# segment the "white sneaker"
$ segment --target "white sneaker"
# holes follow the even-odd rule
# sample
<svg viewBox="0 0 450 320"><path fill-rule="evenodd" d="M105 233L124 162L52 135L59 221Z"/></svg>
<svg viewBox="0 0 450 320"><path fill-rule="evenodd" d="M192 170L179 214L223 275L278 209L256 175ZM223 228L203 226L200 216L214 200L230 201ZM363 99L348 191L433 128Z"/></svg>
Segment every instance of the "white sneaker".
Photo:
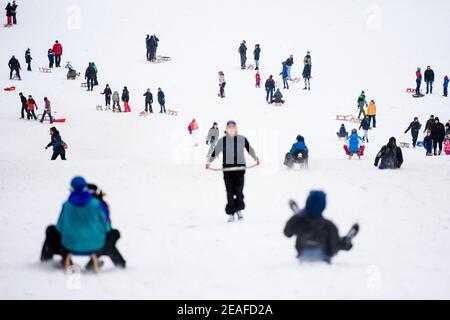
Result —
<svg viewBox="0 0 450 320"><path fill-rule="evenodd" d="M244 218L241 212L242 211L239 211L236 213L238 220L243 220Z"/></svg>
<svg viewBox="0 0 450 320"><path fill-rule="evenodd" d="M229 215L229 217L227 221L229 223L231 223L235 221L234 215Z"/></svg>

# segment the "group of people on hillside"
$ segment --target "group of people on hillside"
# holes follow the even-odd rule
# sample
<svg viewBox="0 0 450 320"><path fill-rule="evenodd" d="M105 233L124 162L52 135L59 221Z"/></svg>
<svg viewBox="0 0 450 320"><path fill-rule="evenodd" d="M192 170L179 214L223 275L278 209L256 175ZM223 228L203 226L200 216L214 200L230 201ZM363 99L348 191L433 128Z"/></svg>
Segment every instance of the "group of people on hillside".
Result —
<svg viewBox="0 0 450 320"><path fill-rule="evenodd" d="M112 103L112 112L131 112L131 108L129 103L130 99L130 93L127 86L124 87L120 96L118 91L113 92L109 85L107 84L101 94L105 96L105 110L111 110L111 101ZM153 95L150 89L146 89L148 90L142 95L145 97L144 103L145 107L145 112L153 113L153 106L152 108L153 100ZM166 113L165 102L165 94L160 87L158 89L157 98L160 105L160 113ZM124 110L122 110L120 102L123 102Z"/></svg>
<svg viewBox="0 0 450 320"><path fill-rule="evenodd" d="M422 81L425 82L426 86L426 94L432 94L433 92L433 84L435 80L435 74L433 70L430 66L427 66L427 67L422 76L422 72L420 67L417 68L416 73L416 95L419 96L424 96L421 92L421 87ZM448 96L448 89L449 79L448 75L445 75L443 81L443 96L446 97Z"/></svg>
<svg viewBox="0 0 450 320"><path fill-rule="evenodd" d="M443 150L443 145L445 142L445 152L447 155L450 154L450 119L445 125L441 123L439 117L436 117L432 114L425 124L425 128L423 132L425 135L423 142L423 147L425 148L427 156L433 156L441 155ZM414 149L417 144L419 132L422 127L422 125L419 121L418 117L415 116L413 120L405 131L406 134L409 130L411 132L412 140L412 145Z"/></svg>
<svg viewBox="0 0 450 320"><path fill-rule="evenodd" d="M37 104L34 98L30 94L28 98L20 91L19 96L21 103L21 119L25 119L30 120L39 120L35 112L38 108ZM40 120L42 124L47 116L51 124L54 120L52 115L51 104L50 100L46 97L44 97L44 110Z"/></svg>
<svg viewBox="0 0 450 320"><path fill-rule="evenodd" d="M155 34L151 35L147 35L146 38L146 57L148 61L152 61L156 59L157 55L157 51L159 39Z"/></svg>

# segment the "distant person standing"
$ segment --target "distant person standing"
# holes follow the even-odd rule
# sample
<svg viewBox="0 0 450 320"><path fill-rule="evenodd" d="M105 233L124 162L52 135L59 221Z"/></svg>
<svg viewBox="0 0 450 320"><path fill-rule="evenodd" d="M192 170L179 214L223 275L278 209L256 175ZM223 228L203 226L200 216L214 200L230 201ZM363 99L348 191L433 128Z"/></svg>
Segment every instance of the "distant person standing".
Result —
<svg viewBox="0 0 450 320"><path fill-rule="evenodd" d="M16 25L17 23L17 10L18 4L17 6L16 1L13 1L11 6L12 8L11 15L12 13L13 24Z"/></svg>
<svg viewBox="0 0 450 320"><path fill-rule="evenodd" d="M94 84L95 78L95 71L93 66L90 62L85 72L85 79L87 82L87 91L93 91Z"/></svg>
<svg viewBox="0 0 450 320"><path fill-rule="evenodd" d="M424 133L428 131L429 129L431 132L435 123L435 119L434 115L431 115L429 119L427 121L425 125Z"/></svg>
<svg viewBox="0 0 450 320"><path fill-rule="evenodd" d="M27 109L27 98L23 95L22 91L20 94L19 92L19 96L21 100L21 119L25 119L25 114L28 114Z"/></svg>
<svg viewBox="0 0 450 320"><path fill-rule="evenodd" d="M66 160L66 156L65 151L66 145L64 141L62 139L59 131L54 127L53 126L50 130L51 140L49 144L44 148L47 149L51 147L53 148L53 153L51 159L52 161L57 159L60 156L62 160Z"/></svg>
<svg viewBox="0 0 450 320"><path fill-rule="evenodd" d="M286 65L288 70L287 69L288 73L288 78L287 78L289 81L292 80L291 75L291 69L294 63L294 58L292 54L291 54L287 60L285 62Z"/></svg>
<svg viewBox="0 0 450 320"><path fill-rule="evenodd" d="M53 46L52 50L55 56L55 65L58 69L60 67L61 61L61 57L63 53L63 49L61 44L60 44L58 40L56 40L54 45Z"/></svg>
<svg viewBox="0 0 450 320"><path fill-rule="evenodd" d="M55 60L55 55L52 49L51 48L48 50L48 54L47 54L49 62L49 68L53 68Z"/></svg>
<svg viewBox="0 0 450 320"><path fill-rule="evenodd" d="M146 59L149 61L151 61L151 50L150 35L147 34L146 39Z"/></svg>
<svg viewBox="0 0 450 320"><path fill-rule="evenodd" d="M112 97L113 103L113 112L122 112L120 104L120 97L119 92L115 91L114 92Z"/></svg>
<svg viewBox="0 0 450 320"><path fill-rule="evenodd" d="M153 101L153 96L150 89L147 89L143 96L145 97L145 112L148 112L153 113L152 105Z"/></svg>
<svg viewBox="0 0 450 320"><path fill-rule="evenodd" d="M149 56L149 61L151 61L155 60L157 55L157 51L159 39L154 33L148 40Z"/></svg>
<svg viewBox="0 0 450 320"><path fill-rule="evenodd" d="M220 135L217 122L214 122L212 127L209 130L206 139L206 144L210 146L207 156L209 158L212 153L213 152L218 140Z"/></svg>
<svg viewBox="0 0 450 320"><path fill-rule="evenodd" d="M225 98L225 89L226 83L224 73L225 72L221 71L218 73L219 79L219 84L220 90L219 97L221 98Z"/></svg>
<svg viewBox="0 0 450 320"><path fill-rule="evenodd" d="M243 40L239 47L238 51L240 55L241 69L244 70L246 69L246 65L247 57L246 53L247 51L246 41L244 40Z"/></svg>
<svg viewBox="0 0 450 320"><path fill-rule="evenodd" d="M443 146L443 144L445 137L445 128L444 124L441 123L438 117L435 117L435 122L431 130L431 134L433 141L433 147L434 155L441 155Z"/></svg>
<svg viewBox="0 0 450 320"><path fill-rule="evenodd" d="M418 66L416 73L416 95L421 95L420 89L422 80L421 68L419 67Z"/></svg>
<svg viewBox="0 0 450 320"><path fill-rule="evenodd" d="M106 110L110 110L111 108L111 103L112 91L108 84L106 84L106 86L102 93L101 94L105 96L105 108Z"/></svg>
<svg viewBox="0 0 450 320"><path fill-rule="evenodd" d="M365 93L363 90L357 100L357 107L359 111L358 119L362 118L361 117L361 115L363 115L363 119L366 115L365 107L369 106L368 105L366 99Z"/></svg>
<svg viewBox="0 0 450 320"><path fill-rule="evenodd" d="M129 105L130 97L129 92L126 86L123 89L122 96L121 98L124 103L124 112L131 112L130 106Z"/></svg>
<svg viewBox="0 0 450 320"><path fill-rule="evenodd" d="M6 26L12 26L13 24L13 9L11 3L8 3L6 7L5 8L6 12L7 22Z"/></svg>
<svg viewBox="0 0 450 320"><path fill-rule="evenodd" d="M448 88L449 82L449 78L447 75L444 77L443 88L443 96L446 97L448 96Z"/></svg>
<svg viewBox="0 0 450 320"><path fill-rule="evenodd" d="M44 98L44 103L45 105L43 114L40 121L42 124L44 120L46 115L48 115L50 120L51 125L53 122L53 118L51 112L51 104L47 97Z"/></svg>
<svg viewBox="0 0 450 320"><path fill-rule="evenodd" d="M376 128L376 119L377 107L374 101L375 100L371 100L367 108L367 114L369 118L369 125L373 124L372 125L372 128Z"/></svg>
<svg viewBox="0 0 450 320"><path fill-rule="evenodd" d="M158 102L160 105L160 113L166 113L165 102L165 94L160 87L159 89L158 87L157 99L158 97Z"/></svg>
<svg viewBox="0 0 450 320"><path fill-rule="evenodd" d="M305 64L304 67L302 74L304 81L304 86L303 90L310 90L310 86L311 70L311 65L309 64Z"/></svg>
<svg viewBox="0 0 450 320"><path fill-rule="evenodd" d="M272 75L270 75L270 77L266 80L265 84L266 94L266 102L271 103L272 103L273 99L273 95L275 88L275 82Z"/></svg>
<svg viewBox="0 0 450 320"><path fill-rule="evenodd" d="M429 65L424 73L424 80L426 84L426 94L428 94L428 93L432 94L433 88L434 76L434 72Z"/></svg>
<svg viewBox="0 0 450 320"><path fill-rule="evenodd" d="M256 44L255 47L253 54L254 54L255 68L255 70L259 70L259 65L260 55L261 51L260 46L259 44Z"/></svg>
<svg viewBox="0 0 450 320"><path fill-rule="evenodd" d="M284 63L283 61L282 66L282 70L280 74L282 76L283 84L283 89L289 89L288 77L289 77L288 67L285 61Z"/></svg>
<svg viewBox="0 0 450 320"><path fill-rule="evenodd" d="M27 71L32 71L31 64L32 59L31 54L31 52L29 48L28 48L25 53L25 60L27 64Z"/></svg>

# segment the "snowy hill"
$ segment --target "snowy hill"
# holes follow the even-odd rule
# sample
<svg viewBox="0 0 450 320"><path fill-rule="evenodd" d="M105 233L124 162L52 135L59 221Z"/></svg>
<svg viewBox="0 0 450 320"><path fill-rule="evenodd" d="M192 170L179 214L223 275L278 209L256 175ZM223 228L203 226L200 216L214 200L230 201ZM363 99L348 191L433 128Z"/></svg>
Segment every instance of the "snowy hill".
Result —
<svg viewBox="0 0 450 320"><path fill-rule="evenodd" d="M23 0L19 2L17 27L0 29L0 87L18 86L15 92L0 92L0 253L0 298L114 298L224 298L228 299L379 298L450 298L449 211L450 156L426 157L424 149L404 149L405 163L401 170L381 172L373 166L374 156L391 135L409 142L411 136L402 134L415 115L424 124L432 113L445 122L450 118L450 101L442 96L442 78L450 72L449 46L445 31L450 29L448 1L305 1L231 0L219 3L205 0L152 2L148 1ZM98 276L82 274L80 290L71 290L62 271L38 261L46 226L55 223L64 200L68 197L70 179L79 173L104 188L111 206L113 225L123 233L118 245L129 265L125 271L114 269L109 262ZM337 223L343 233L356 221L362 226L352 251L338 254L333 265L299 265L295 258L294 241L283 236L284 223L292 215L286 203L291 197L302 203L311 189L324 189L329 196L325 215ZM224 214L225 196L222 175L204 170L206 147L203 142L209 127L216 120L222 131L228 119L237 120L239 131L250 139L262 162L262 167L247 171L245 222L228 225ZM281 61L294 54L293 76L300 75L306 51L311 51L313 62L312 91L304 92L302 82L283 92L287 102L281 109L266 105L264 89L254 89L254 71L240 71L238 45L244 39L248 42L250 64L253 45L261 44L261 76L263 83L271 73L280 82ZM334 116L356 112L356 98L362 90L378 104L377 129L371 130L364 159L348 161L335 134L340 124ZM68 145L68 161L49 162L50 152L43 149L49 141L49 125L20 120L19 92L33 95L42 111L44 96L49 98L58 117L66 117L68 122L57 126ZM63 66L67 60L83 74L89 61L96 61L100 85L91 93L80 87L82 80L68 81L64 67L47 75L37 70L47 64L47 51L57 39L64 47ZM95 111L104 98L100 93L106 83L119 92L125 85L130 89L132 113L126 114ZM309 171L287 171L281 161L298 134L304 135L311 151ZM177 118L158 114L143 118L137 114L144 109L144 93L149 87L155 95L159 86L166 92L167 108L179 111ZM436 74L434 95L414 100L404 89L415 86L415 68L431 65ZM160 40L158 53L172 57L171 63L151 64L145 60L145 35L156 33ZM23 81L9 81L7 62L13 54L21 60ZM186 128L193 117L199 122L199 147L195 148ZM224 71L227 82L226 99L218 99L217 71ZM26 72L23 54L29 46L33 56L33 72Z"/></svg>

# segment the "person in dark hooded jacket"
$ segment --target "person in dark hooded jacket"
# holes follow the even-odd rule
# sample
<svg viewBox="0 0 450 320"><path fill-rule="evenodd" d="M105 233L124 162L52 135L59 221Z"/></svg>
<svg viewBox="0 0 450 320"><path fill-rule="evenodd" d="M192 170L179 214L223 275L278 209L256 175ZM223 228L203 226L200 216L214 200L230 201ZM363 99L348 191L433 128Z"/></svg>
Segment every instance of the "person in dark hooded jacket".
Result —
<svg viewBox="0 0 450 320"><path fill-rule="evenodd" d="M27 64L27 71L32 71L31 64L32 59L33 59L31 55L31 50L28 48L25 53L25 60Z"/></svg>
<svg viewBox="0 0 450 320"><path fill-rule="evenodd" d="M89 63L89 64L85 72L85 78L87 81L87 91L93 91L94 84L95 82L95 70L92 63Z"/></svg>
<svg viewBox="0 0 450 320"><path fill-rule="evenodd" d="M66 160L65 149L66 145L64 141L62 139L59 131L54 127L53 126L50 130L51 139L50 143L44 148L47 149L53 146L53 154L51 158L51 160L55 160L60 156L62 160Z"/></svg>
<svg viewBox="0 0 450 320"><path fill-rule="evenodd" d="M303 164L307 167L308 163L308 159L309 151L307 146L306 145L304 137L300 135L298 135L296 139L296 141L292 146L290 151L285 155L285 159L284 163L288 168L292 168L294 165L294 163L299 163Z"/></svg>
<svg viewBox="0 0 450 320"><path fill-rule="evenodd" d="M294 215L287 223L284 230L284 234L288 237L296 236L296 247L298 254L298 258L302 261L321 261L331 263L331 259L341 250L348 251L352 249L351 236L340 237L338 230L334 223L324 218L322 214L326 207L326 194L321 191L311 191L306 201L305 208Z"/></svg>
<svg viewBox="0 0 450 320"><path fill-rule="evenodd" d="M143 96L145 97L145 112L148 112L153 113L152 105L153 101L153 96L150 89L147 89Z"/></svg>
<svg viewBox="0 0 450 320"><path fill-rule="evenodd" d="M409 130L411 130L412 140L412 144L413 148L415 148L417 143L418 135L422 125L420 123L418 117L414 117L414 120L410 124L404 133L406 134Z"/></svg>
<svg viewBox="0 0 450 320"><path fill-rule="evenodd" d="M344 124L341 124L339 131L336 133L339 139L340 138L348 138L348 133Z"/></svg>
<svg viewBox="0 0 450 320"><path fill-rule="evenodd" d="M15 57L16 56L12 56L8 63L8 67L10 68L10 79L14 78L13 77L13 76L14 71L16 75L19 80L21 80L20 72L21 68L20 63Z"/></svg>
<svg viewBox="0 0 450 320"><path fill-rule="evenodd" d="M442 152L443 142L445 138L445 127L440 121L438 117L435 117L435 122L431 130L431 136L433 140L433 147L434 155L441 155ZM439 146L439 151L438 149Z"/></svg>
<svg viewBox="0 0 450 320"><path fill-rule="evenodd" d="M247 51L246 41L244 40L240 45L238 51L240 55L241 67L242 70L246 69L246 65L247 57L246 53Z"/></svg>
<svg viewBox="0 0 450 320"><path fill-rule="evenodd" d="M7 19L7 25L5 26L11 26L13 23L13 8L11 4L12 3L8 3L6 7L5 7Z"/></svg>
<svg viewBox="0 0 450 320"><path fill-rule="evenodd" d="M49 226L46 231L46 238L41 253L41 261L43 262L52 260L54 255L60 255L63 257L62 262L64 263L68 254L73 254L88 255L93 254L98 257L103 256L109 256L115 266L125 268L126 262L116 247L116 242L120 238L120 234L118 230L112 229L108 205L103 198L104 194L100 191L100 194L95 185L89 185L83 177L74 177L71 182L71 193L68 200L64 204L56 225ZM93 266L92 258L86 267L89 271Z"/></svg>
<svg viewBox="0 0 450 320"><path fill-rule="evenodd" d="M396 144L396 139L393 137L391 137L387 145L383 146L379 152L376 156L374 165L380 169L399 169L403 162L402 150ZM381 164L378 166L379 162Z"/></svg>

